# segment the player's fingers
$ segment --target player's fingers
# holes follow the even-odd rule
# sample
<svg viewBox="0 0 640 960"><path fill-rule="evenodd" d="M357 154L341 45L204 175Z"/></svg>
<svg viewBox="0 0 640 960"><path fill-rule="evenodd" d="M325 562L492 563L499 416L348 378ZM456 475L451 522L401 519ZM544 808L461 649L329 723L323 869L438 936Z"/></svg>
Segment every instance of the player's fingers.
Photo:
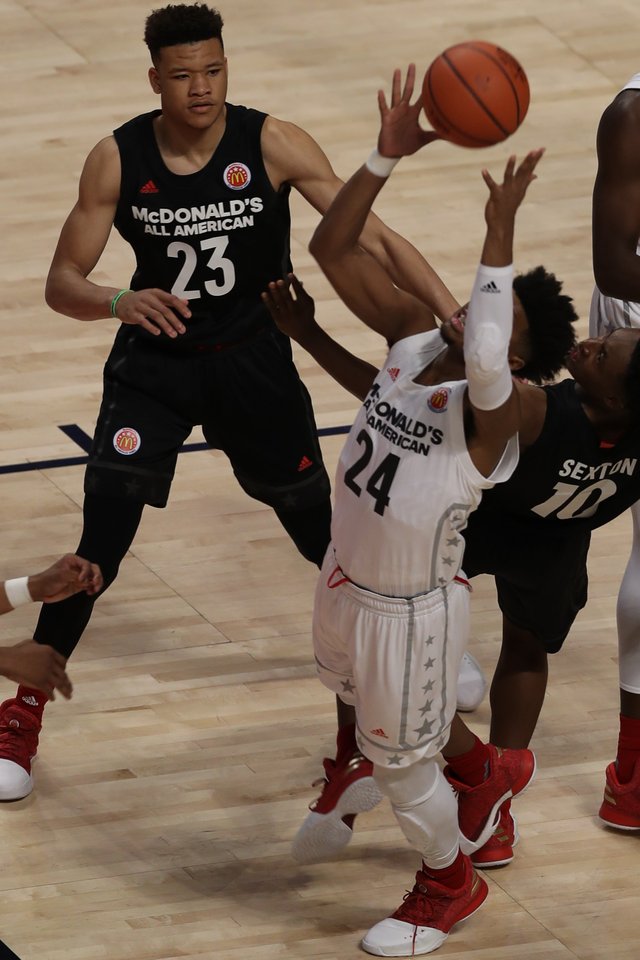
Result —
<svg viewBox="0 0 640 960"><path fill-rule="evenodd" d="M506 165L505 164L504 180L510 179L513 175L515 167L516 161L515 155L511 155L508 159Z"/></svg>
<svg viewBox="0 0 640 960"><path fill-rule="evenodd" d="M165 314L158 309L148 308L139 324L146 329L155 329L173 338L177 337L179 331ZM182 324L174 317L175 323L184 331Z"/></svg>
<svg viewBox="0 0 640 960"><path fill-rule="evenodd" d="M399 69L395 69L393 74L392 85L392 107L397 105L400 101L401 97L401 72Z"/></svg>
<svg viewBox="0 0 640 960"><path fill-rule="evenodd" d="M402 99L407 102L410 102L413 93L415 82L415 63L410 63L408 67L403 91L402 95Z"/></svg>
<svg viewBox="0 0 640 960"><path fill-rule="evenodd" d="M491 175L486 168L480 171L484 181L487 185L492 192L497 186Z"/></svg>
<svg viewBox="0 0 640 960"><path fill-rule="evenodd" d="M303 284L295 274L290 274L289 277L294 291L298 300L303 299L307 301L313 300L311 297L304 288Z"/></svg>
<svg viewBox="0 0 640 960"><path fill-rule="evenodd" d="M380 89L377 95L379 109L380 113L383 118L385 117L389 110L384 91Z"/></svg>
<svg viewBox="0 0 640 960"><path fill-rule="evenodd" d="M192 315L187 301L165 291L160 289L154 289L152 292L163 305L178 313L185 318L188 318Z"/></svg>
<svg viewBox="0 0 640 960"><path fill-rule="evenodd" d="M282 280L278 280L275 285L275 289L273 292L273 297L274 303L279 310L283 310L288 308L292 302L291 294L288 285Z"/></svg>

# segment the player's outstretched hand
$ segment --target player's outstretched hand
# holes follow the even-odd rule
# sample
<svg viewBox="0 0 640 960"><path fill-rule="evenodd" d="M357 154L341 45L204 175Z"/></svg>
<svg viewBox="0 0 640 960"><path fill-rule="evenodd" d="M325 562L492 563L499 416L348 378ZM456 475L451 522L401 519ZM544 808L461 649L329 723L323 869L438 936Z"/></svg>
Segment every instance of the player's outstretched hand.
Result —
<svg viewBox="0 0 640 960"><path fill-rule="evenodd" d="M118 299L115 309L117 319L126 324L138 325L154 335L159 335L163 333L172 338L184 333L186 329L182 320L192 317L187 301L160 289L146 289L138 291L127 291Z"/></svg>
<svg viewBox="0 0 640 960"><path fill-rule="evenodd" d="M298 343L302 343L315 325L315 311L314 300L305 290L302 284L292 272L287 276L287 281L281 280L269 283L267 291L263 292L261 296L272 318L280 330Z"/></svg>
<svg viewBox="0 0 640 960"><path fill-rule="evenodd" d="M415 83L415 64L409 64L403 89L401 71L397 68L393 74L391 98L391 106L387 104L386 96L383 90L378 90L378 102L381 119L381 127L378 140L378 151L383 156L391 158L411 155L422 147L436 139L440 139L439 135L432 130L425 130L420 127L419 116L422 109L422 103L419 97L412 106L411 101Z"/></svg>
<svg viewBox="0 0 640 960"><path fill-rule="evenodd" d="M95 595L102 589L103 580L100 568L95 564L75 555L69 554L62 557L47 569L28 578L28 589L34 601L41 601L47 603L59 601L82 591L90 595Z"/></svg>
<svg viewBox="0 0 640 960"><path fill-rule="evenodd" d="M536 178L535 170L544 152L544 147L529 152L516 168L516 156L510 156L506 164L503 180L501 184L496 183L486 169L482 169L482 176L489 190L489 196L485 210L485 218L488 226L497 225L503 222L513 221L516 212L523 200L529 186Z"/></svg>
<svg viewBox="0 0 640 960"><path fill-rule="evenodd" d="M58 690L67 700L71 698L73 688L65 669L66 660L50 646L40 644L33 641L26 641L15 646L0 650L1 673L12 681L40 690L51 700L55 699L54 690Z"/></svg>

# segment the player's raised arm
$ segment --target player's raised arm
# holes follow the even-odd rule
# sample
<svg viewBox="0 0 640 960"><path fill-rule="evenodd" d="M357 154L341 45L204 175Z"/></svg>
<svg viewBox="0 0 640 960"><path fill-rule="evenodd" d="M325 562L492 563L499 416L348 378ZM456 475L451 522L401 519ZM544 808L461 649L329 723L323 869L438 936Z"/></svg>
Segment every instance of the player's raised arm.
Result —
<svg viewBox="0 0 640 960"><path fill-rule="evenodd" d="M361 401L366 397L378 372L376 367L350 353L316 323L314 302L295 275L291 273L288 278L289 284L282 280L270 283L267 291L262 294L262 298L278 328L305 349L317 362L326 371L342 386Z"/></svg>
<svg viewBox="0 0 640 960"><path fill-rule="evenodd" d="M342 186L342 181L337 177L324 153L311 137L300 128L269 117L263 127L262 144L267 170L276 189L284 182L291 183L320 213L326 213ZM411 244L383 224L371 211L372 197L358 227L357 242L363 255L365 250L384 269L396 286L416 296L441 320L448 319L458 306L456 300L429 264ZM423 144L437 136L431 131L422 131L416 121L421 105L417 103L411 107L412 114L405 120L417 130ZM400 75L397 70L397 100L404 96L403 105L407 103L413 88L412 78L410 90L399 93ZM388 113L395 115L396 102ZM375 195L383 184L379 183ZM364 256L364 263L371 262Z"/></svg>
<svg viewBox="0 0 640 960"><path fill-rule="evenodd" d="M415 152L436 137L434 133L421 130L418 121L420 103L411 104L416 70L411 66L402 90L400 72L394 72L391 103L388 107L384 93L379 93L381 124L378 146L364 166L358 170L342 188L316 230L310 244L310 250L342 299L357 316L392 342L419 331L435 328L434 303L427 298L421 300L397 288L390 274L363 250L360 239L373 203L399 158ZM449 315L458 306L447 290Z"/></svg>
<svg viewBox="0 0 640 960"><path fill-rule="evenodd" d="M517 167L515 156L508 159L502 184L496 183L487 170L483 170L483 178L489 190L485 213L487 228L483 249L466 320L464 344L465 367L468 384L468 395L473 417L473 429L468 439L469 452L476 466L486 476L490 475L502 455L507 440L517 432L520 426L520 398L511 376L508 354L513 325L514 305L512 284L513 276L513 239L516 213L535 174L535 169L544 151L537 150L529 153Z"/></svg>
<svg viewBox="0 0 640 960"><path fill-rule="evenodd" d="M622 300L640 302L640 259L636 253L640 228L640 167L637 160L640 155L640 97L635 90L621 93L605 110L599 124L597 138L598 170L594 186L592 226L593 262L596 283L602 294Z"/></svg>

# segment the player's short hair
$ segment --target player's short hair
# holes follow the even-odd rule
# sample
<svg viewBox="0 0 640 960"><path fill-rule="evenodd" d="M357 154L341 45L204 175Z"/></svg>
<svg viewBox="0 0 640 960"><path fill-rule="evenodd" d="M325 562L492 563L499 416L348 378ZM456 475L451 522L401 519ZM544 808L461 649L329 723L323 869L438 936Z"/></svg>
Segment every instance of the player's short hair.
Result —
<svg viewBox="0 0 640 960"><path fill-rule="evenodd" d="M155 64L162 48L183 44L193 43L216 38L223 45L222 34L223 20L219 12L203 3L193 4L171 4L153 11L148 17L145 24L144 40L150 52L152 60Z"/></svg>
<svg viewBox="0 0 640 960"><path fill-rule="evenodd" d="M515 374L538 384L552 380L564 365L566 356L577 340L573 325L578 318L571 297L561 293L562 283L542 266L537 267L514 278L513 287L524 309L528 323L529 360Z"/></svg>
<svg viewBox="0 0 640 960"><path fill-rule="evenodd" d="M632 353L625 377L623 385L625 400L625 405L630 412L635 421L640 421L640 337Z"/></svg>

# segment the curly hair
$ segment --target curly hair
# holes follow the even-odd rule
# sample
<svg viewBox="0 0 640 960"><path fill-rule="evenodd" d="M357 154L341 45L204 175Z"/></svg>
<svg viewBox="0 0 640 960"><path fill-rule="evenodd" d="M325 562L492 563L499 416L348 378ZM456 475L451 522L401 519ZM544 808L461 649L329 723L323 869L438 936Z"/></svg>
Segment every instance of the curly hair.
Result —
<svg viewBox="0 0 640 960"><path fill-rule="evenodd" d="M640 421L640 338L635 346L631 356L624 380L623 386L625 399L625 404L635 422Z"/></svg>
<svg viewBox="0 0 640 960"><path fill-rule="evenodd" d="M222 34L223 20L219 12L203 3L193 4L172 4L152 11L146 20L144 38L154 64L162 48L212 39L218 39L223 47Z"/></svg>
<svg viewBox="0 0 640 960"><path fill-rule="evenodd" d="M524 309L528 323L528 342L530 358L521 369L516 374L538 384L551 381L563 366L566 356L576 341L576 336L572 325L578 318L571 297L561 294L562 284L552 273L547 272L542 265L514 278L513 287Z"/></svg>

